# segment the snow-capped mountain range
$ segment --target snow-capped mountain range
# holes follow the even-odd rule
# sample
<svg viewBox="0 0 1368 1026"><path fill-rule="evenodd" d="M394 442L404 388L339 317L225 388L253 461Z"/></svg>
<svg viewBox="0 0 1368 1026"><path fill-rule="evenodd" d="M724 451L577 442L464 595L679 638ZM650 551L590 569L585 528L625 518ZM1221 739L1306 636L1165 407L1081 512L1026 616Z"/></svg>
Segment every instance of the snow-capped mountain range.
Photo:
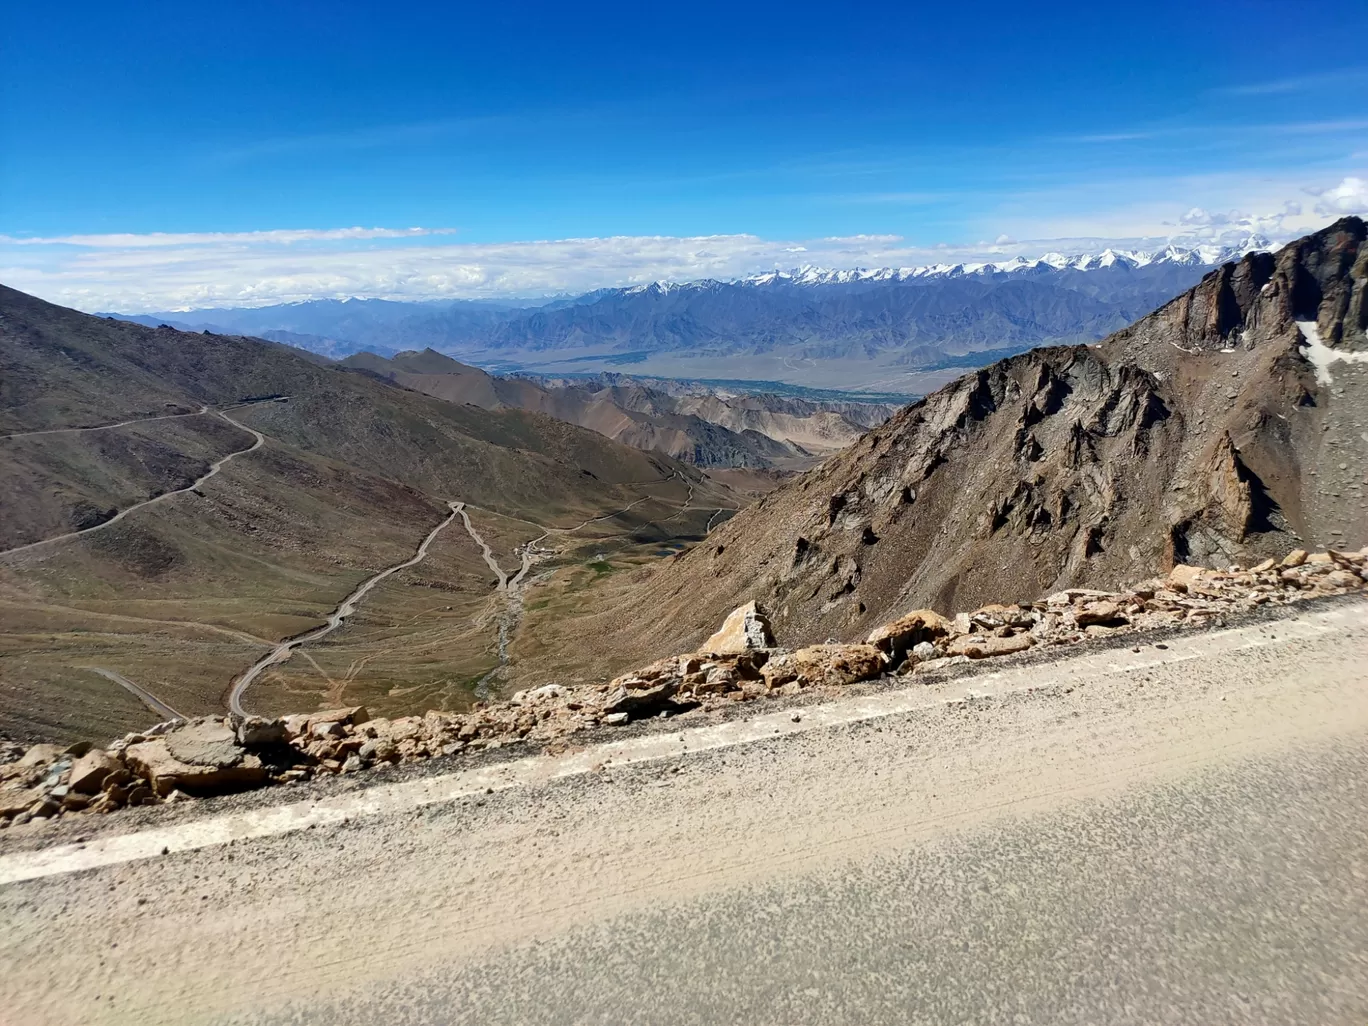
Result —
<svg viewBox="0 0 1368 1026"><path fill-rule="evenodd" d="M709 279L684 282L657 281L623 289L624 294L642 293L650 290L663 293L684 289L712 287L718 284L764 286L779 284L813 286L862 282L890 282L1059 271L1092 271L1114 267L1137 269L1153 265L1184 267L1214 266L1243 257L1246 253L1272 250L1276 244L1262 235L1253 234L1233 244L1185 246L1170 243L1160 249L1150 250L1106 248L1100 251L1069 254L1050 252L1034 259L1018 256L998 262L960 263L940 263L911 267L833 269L807 265L787 270L766 271L719 283Z"/></svg>
<svg viewBox="0 0 1368 1026"><path fill-rule="evenodd" d="M383 354L429 347L483 367L559 373L619 370L629 363L634 372L729 379L751 376L829 388L837 371L869 381L928 370L953 371L1036 345L1094 341L1131 323L1198 282L1212 266L1273 246L1262 236L1244 235L1217 245L1170 243L1154 250L1118 247L971 263L841 270L808 267L750 275L726 281L657 282L518 306L463 302L415 304L355 300L140 316L139 320L219 333L254 334L335 357L366 349ZM695 360L699 369L680 374L681 360Z"/></svg>

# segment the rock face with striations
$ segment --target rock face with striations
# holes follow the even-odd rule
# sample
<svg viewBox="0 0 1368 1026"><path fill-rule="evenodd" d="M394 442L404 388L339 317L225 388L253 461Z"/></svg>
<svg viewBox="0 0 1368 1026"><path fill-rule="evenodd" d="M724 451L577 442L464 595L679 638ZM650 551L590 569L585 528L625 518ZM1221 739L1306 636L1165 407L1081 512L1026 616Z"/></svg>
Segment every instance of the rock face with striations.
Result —
<svg viewBox="0 0 1368 1026"><path fill-rule="evenodd" d="M774 643L768 619L756 603L752 601L734 609L726 618L721 627L700 646L699 652L717 655L733 655L748 651L770 648Z"/></svg>
<svg viewBox="0 0 1368 1026"><path fill-rule="evenodd" d="M1362 220L1350 216L1273 254L1253 254L1209 273L1196 287L1098 345L1040 348L971 373L906 409L818 468L767 495L679 557L643 573L623 602L635 609L630 636L587 622L627 658L689 648L741 598L764 603L777 636L788 645L857 640L910 607L973 608L987 600L1018 601L1070 587L1108 588L1179 563L1216 567L1253 562L1295 546L1339 549L1368 542L1368 335L1368 233Z"/></svg>

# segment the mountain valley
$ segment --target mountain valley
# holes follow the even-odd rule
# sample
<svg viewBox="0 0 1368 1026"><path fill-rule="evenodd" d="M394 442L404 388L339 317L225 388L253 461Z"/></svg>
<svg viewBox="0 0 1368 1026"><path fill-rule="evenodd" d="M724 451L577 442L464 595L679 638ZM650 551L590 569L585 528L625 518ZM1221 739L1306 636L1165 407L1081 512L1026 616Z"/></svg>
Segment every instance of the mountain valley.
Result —
<svg viewBox="0 0 1368 1026"><path fill-rule="evenodd" d="M636 448L662 451L682 461L704 467L804 469L857 439L865 431L888 418L898 407L884 403L814 401L761 394L723 396L708 390L677 394L640 383L579 383L570 381L540 384L521 377L496 377L431 350L400 353L389 359L365 352L341 360L341 366L374 374L406 387L451 401L490 409L513 408L535 411L585 427Z"/></svg>
<svg viewBox="0 0 1368 1026"><path fill-rule="evenodd" d="M380 708L463 707L501 661L500 636L518 611L507 585L535 538L537 563L559 558L583 567L587 579L697 537L743 502L726 484L659 453L646 453L539 413L515 409L483 410L424 395L375 378L315 362L294 349L258 340L152 328L75 313L7 289L0 292L0 339L5 369L0 416L0 610L0 720L11 735L68 736L144 722L147 710L100 672L121 674L186 715L223 709L232 680L279 641L315 628L350 591L378 571L405 561L460 500L470 521L446 525L421 564L379 583L343 630L267 669L249 696L254 708L282 710L356 694Z"/></svg>
<svg viewBox="0 0 1368 1026"><path fill-rule="evenodd" d="M243 699L252 712L281 713L323 705L363 704L385 716L463 708L523 686L605 680L627 666L693 648L740 602L759 601L782 645L856 639L910 609L960 610L1078 587L1120 588L1181 562L1217 567L1257 561L1299 545L1333 548L1368 534L1365 303L1365 224L1349 217L1274 254L1251 252L1100 343L1036 348L969 373L887 419L888 407L741 396L613 378L580 382L497 377L433 351L351 355L339 363L279 343L90 317L5 290L0 309L5 354L3 468L7 482L1 560L0 717L10 733L61 737L145 718L136 695L111 683L113 673L186 715L225 709L248 665L261 664Z"/></svg>

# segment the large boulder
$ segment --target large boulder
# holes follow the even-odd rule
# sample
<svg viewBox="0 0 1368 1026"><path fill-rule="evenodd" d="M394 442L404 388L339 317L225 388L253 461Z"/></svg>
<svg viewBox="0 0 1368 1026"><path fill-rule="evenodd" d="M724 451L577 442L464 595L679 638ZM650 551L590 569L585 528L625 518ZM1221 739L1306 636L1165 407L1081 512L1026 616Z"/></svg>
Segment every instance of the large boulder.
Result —
<svg viewBox="0 0 1368 1026"><path fill-rule="evenodd" d="M1115 627L1129 623L1129 618L1118 602L1108 600L1102 600L1086 604L1075 610L1075 619L1078 627L1097 626Z"/></svg>
<svg viewBox="0 0 1368 1026"><path fill-rule="evenodd" d="M309 732L319 723L336 723L354 725L360 725L368 721L369 717L368 711L362 706L332 709L309 714L304 724L303 732Z"/></svg>
<svg viewBox="0 0 1368 1026"><path fill-rule="evenodd" d="M648 715L667 709L674 704L672 700L679 692L683 682L681 678L665 676L650 680L629 676L614 681L610 686L609 691L603 702L602 709L604 714L626 713L637 716Z"/></svg>
<svg viewBox="0 0 1368 1026"><path fill-rule="evenodd" d="M164 736L128 746L123 755L127 765L150 782L155 793L164 797L176 789L194 795L209 795L233 792L259 786L267 780L267 772L258 757L239 746L234 732L224 721L211 719L193 722L170 732Z"/></svg>
<svg viewBox="0 0 1368 1026"><path fill-rule="evenodd" d="M1186 592L1201 581L1202 577L1210 572L1204 568L1183 564L1177 564L1169 573L1166 580L1167 587L1172 591Z"/></svg>
<svg viewBox="0 0 1368 1026"><path fill-rule="evenodd" d="M19 787L0 787L0 819L7 819L26 811L36 802L40 801L44 796L40 789Z"/></svg>
<svg viewBox="0 0 1368 1026"><path fill-rule="evenodd" d="M727 617L721 627L700 646L699 652L711 655L735 655L750 651L773 647L774 640L768 619L756 602L751 601L733 610Z"/></svg>
<svg viewBox="0 0 1368 1026"><path fill-rule="evenodd" d="M276 718L265 718L258 716L237 717L233 721L238 744L249 748L274 746L285 743L290 737L284 720Z"/></svg>
<svg viewBox="0 0 1368 1026"><path fill-rule="evenodd" d="M867 638L867 644L875 647L889 656L892 662L901 661L909 650L921 642L933 642L949 633L951 625L944 617L930 609L918 609L906 614L894 621L876 628Z"/></svg>
<svg viewBox="0 0 1368 1026"><path fill-rule="evenodd" d="M20 769L32 769L44 767L58 760L65 751L61 746L44 743L32 745L27 751L14 765Z"/></svg>
<svg viewBox="0 0 1368 1026"><path fill-rule="evenodd" d="M72 790L82 794L92 795L100 791L107 779L123 770L123 763L117 758L104 750L94 749L77 759L72 768L69 784Z"/></svg>
<svg viewBox="0 0 1368 1026"><path fill-rule="evenodd" d="M1032 647L1036 641L1029 634L1020 634L1009 637L1000 637L989 635L972 634L958 637L945 648L948 656L964 655L971 659L978 659L1011 654L1024 651Z"/></svg>
<svg viewBox="0 0 1368 1026"><path fill-rule="evenodd" d="M760 671L769 688L776 688L795 681L801 686L844 685L877 677L885 667L884 655L872 645L830 643L811 646L771 658Z"/></svg>

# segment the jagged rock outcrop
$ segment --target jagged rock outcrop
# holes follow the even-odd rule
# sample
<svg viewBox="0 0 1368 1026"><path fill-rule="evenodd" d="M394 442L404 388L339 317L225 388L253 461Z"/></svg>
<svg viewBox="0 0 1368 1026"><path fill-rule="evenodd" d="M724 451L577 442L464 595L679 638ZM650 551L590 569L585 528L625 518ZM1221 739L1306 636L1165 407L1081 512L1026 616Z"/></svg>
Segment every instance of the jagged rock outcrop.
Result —
<svg viewBox="0 0 1368 1026"><path fill-rule="evenodd" d="M751 601L734 610L727 616L719 630L707 639L700 648L701 652L718 655L736 655L744 652L772 647L773 639L768 619L755 602Z"/></svg>

